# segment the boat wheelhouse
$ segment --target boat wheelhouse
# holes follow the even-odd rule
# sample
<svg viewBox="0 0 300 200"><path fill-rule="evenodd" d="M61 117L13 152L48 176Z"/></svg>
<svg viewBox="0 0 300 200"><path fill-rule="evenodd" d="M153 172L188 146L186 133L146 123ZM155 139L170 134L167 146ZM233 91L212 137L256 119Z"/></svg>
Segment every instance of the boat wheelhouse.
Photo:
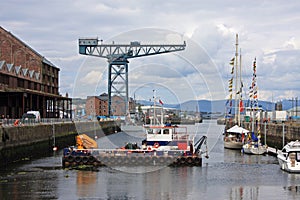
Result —
<svg viewBox="0 0 300 200"><path fill-rule="evenodd" d="M146 134L146 138L143 142L143 148L153 149L164 150L184 150L193 151L194 143L195 139L195 135L187 133L187 127L183 127L175 125L174 126L168 125L162 126L152 125L144 126L144 127Z"/></svg>

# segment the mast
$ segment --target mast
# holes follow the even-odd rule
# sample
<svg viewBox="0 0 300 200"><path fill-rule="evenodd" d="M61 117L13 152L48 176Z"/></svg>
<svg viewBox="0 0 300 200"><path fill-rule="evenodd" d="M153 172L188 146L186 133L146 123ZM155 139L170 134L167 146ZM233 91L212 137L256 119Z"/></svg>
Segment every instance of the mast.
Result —
<svg viewBox="0 0 300 200"><path fill-rule="evenodd" d="M163 107L160 109L162 109L161 112L161 120L158 119L156 109L157 105L156 107L156 99L157 99L156 95L156 91L154 89L153 91L153 103L154 101L153 106L153 124L151 125L155 125L159 124L162 125L163 123Z"/></svg>
<svg viewBox="0 0 300 200"><path fill-rule="evenodd" d="M153 107L153 125L156 124L156 94L154 89L153 91L153 102L154 100Z"/></svg>
<svg viewBox="0 0 300 200"><path fill-rule="evenodd" d="M236 69L235 74L235 122L237 125L238 121L238 114L237 116L238 110L237 102L238 98L237 100L238 80L237 81L238 77L238 34L236 34L236 46L235 61L235 71Z"/></svg>
<svg viewBox="0 0 300 200"><path fill-rule="evenodd" d="M241 48L240 51L240 55L239 59L240 57L239 68L240 68L239 71L239 80L240 86L239 95L238 110L238 123L239 127L241 125L240 120L241 122L241 109L242 93L242 82L241 73L242 69L241 71L242 60L241 59L242 57L241 52Z"/></svg>

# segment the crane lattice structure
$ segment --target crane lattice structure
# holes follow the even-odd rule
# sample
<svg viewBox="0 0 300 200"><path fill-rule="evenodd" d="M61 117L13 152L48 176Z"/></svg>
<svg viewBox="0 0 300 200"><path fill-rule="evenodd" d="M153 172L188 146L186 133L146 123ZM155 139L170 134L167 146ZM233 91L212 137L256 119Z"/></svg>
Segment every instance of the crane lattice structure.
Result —
<svg viewBox="0 0 300 200"><path fill-rule="evenodd" d="M111 44L103 44L102 41L98 43L99 42L98 38L83 38L79 40L79 53L85 55L94 56L99 57L106 58L108 62L108 115L111 116L112 95L116 95L121 96L125 103L125 111L128 115L129 100L128 91L128 59L133 58L154 55L158 54L175 52L184 50L186 46L186 41L182 44L142 44L139 42L135 41L128 44L114 44L114 42Z"/></svg>

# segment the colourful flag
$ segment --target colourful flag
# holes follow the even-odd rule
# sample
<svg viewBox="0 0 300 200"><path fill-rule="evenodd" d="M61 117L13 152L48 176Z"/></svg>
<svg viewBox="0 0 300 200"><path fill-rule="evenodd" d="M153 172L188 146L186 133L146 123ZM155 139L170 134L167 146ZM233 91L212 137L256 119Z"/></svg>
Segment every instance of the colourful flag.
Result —
<svg viewBox="0 0 300 200"><path fill-rule="evenodd" d="M240 112L243 112L244 110L243 102L244 101L240 100Z"/></svg>
<svg viewBox="0 0 300 200"><path fill-rule="evenodd" d="M163 104L163 103L159 98L159 102L162 106Z"/></svg>

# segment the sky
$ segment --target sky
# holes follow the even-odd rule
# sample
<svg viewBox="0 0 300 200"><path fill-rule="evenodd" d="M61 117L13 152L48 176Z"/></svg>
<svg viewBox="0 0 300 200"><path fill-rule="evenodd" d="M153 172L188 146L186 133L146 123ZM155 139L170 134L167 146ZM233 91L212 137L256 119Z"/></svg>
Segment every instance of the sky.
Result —
<svg viewBox="0 0 300 200"><path fill-rule="evenodd" d="M258 99L276 102L285 99L290 99L300 96L299 84L300 76L300 2L289 0L274 0L270 1L256 0L229 0L223 1L213 0L159 1L133 0L123 1L87 0L83 1L71 0L55 0L47 1L29 0L25 1L17 0L4 1L0 0L0 25L5 29L13 34L49 60L60 69L60 86L59 91L63 96L67 93L73 98L85 98L89 96L99 95L107 91L108 63L104 58L82 55L78 53L78 39L91 37L101 39L106 44L117 43L128 44L132 41L138 41L144 44L182 44L185 40L187 45L185 50L179 52L129 59L129 95L137 100L150 99L155 95L166 103L177 103L195 99L218 100L228 98L228 81L231 77L229 62L235 54L236 33L239 38L239 50L242 56L242 78L244 87L243 98L247 99L252 77L252 62L256 58L257 71Z"/></svg>

